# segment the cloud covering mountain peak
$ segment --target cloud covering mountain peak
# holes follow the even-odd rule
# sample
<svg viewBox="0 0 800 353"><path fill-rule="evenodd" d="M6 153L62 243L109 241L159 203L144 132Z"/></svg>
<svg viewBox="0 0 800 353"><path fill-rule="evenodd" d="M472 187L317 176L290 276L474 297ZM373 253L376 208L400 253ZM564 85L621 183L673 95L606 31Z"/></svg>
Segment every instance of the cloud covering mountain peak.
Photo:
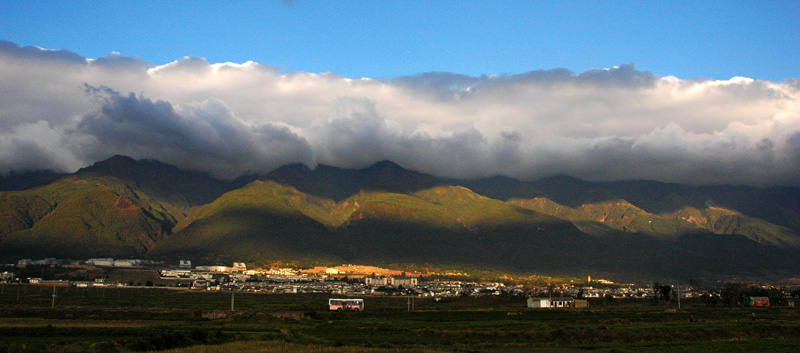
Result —
<svg viewBox="0 0 800 353"><path fill-rule="evenodd" d="M593 180L648 179L671 182L796 185L800 169L800 87L795 80L775 82L736 77L729 80L681 79L671 76L659 77L629 64L577 73L564 69L540 70L527 73L476 77L451 73L427 73L388 80L347 78L331 73L284 72L255 62L210 64L203 58L187 57L159 66L117 53L91 60L66 50L49 50L0 41L0 172L36 169L71 171L117 154L153 159L231 179L244 173L265 172L288 163L302 163L312 167L319 163L351 168L364 167L381 160L392 160L407 168L447 177L471 178L502 174L526 180L562 174Z"/></svg>

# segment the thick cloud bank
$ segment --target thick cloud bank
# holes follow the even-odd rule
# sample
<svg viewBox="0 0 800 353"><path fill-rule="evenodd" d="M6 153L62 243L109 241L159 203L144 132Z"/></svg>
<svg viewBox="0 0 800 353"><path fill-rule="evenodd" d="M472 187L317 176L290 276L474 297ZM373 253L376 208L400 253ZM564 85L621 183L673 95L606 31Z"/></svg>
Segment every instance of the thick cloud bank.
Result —
<svg viewBox="0 0 800 353"><path fill-rule="evenodd" d="M800 81L773 82L737 77L727 80L689 80L657 76L628 65L576 74L564 68L513 75L472 77L447 73L429 73L391 80L351 79L332 74L284 73L254 62L210 64L201 58L186 57L160 67L115 53L94 60L65 50L55 51L0 42L0 172L42 169L71 171L116 154L156 159L190 169L206 171L218 177L233 178L244 173L266 172L284 164L299 162L313 167L319 163L351 168L364 167L381 160L391 160L407 168L447 177L474 178L502 174L526 180L561 174L592 180L648 179L684 183L724 183L762 185L800 185Z"/></svg>

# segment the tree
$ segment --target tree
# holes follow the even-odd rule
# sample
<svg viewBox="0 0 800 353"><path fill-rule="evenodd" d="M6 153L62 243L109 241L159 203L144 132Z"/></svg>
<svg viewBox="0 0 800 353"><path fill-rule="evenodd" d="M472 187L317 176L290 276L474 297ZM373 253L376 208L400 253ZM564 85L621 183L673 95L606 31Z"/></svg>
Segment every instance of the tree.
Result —
<svg viewBox="0 0 800 353"><path fill-rule="evenodd" d="M661 287L660 283L656 281L654 281L651 288L653 289L654 297L654 303L657 303L658 301L660 291L660 287Z"/></svg>
<svg viewBox="0 0 800 353"><path fill-rule="evenodd" d="M672 287L668 285L661 285L659 289L661 296L662 300L665 301L670 301L671 297L670 296L672 289Z"/></svg>
<svg viewBox="0 0 800 353"><path fill-rule="evenodd" d="M771 305L786 305L787 301L784 294L785 290L785 286L778 288L772 288L768 290L768 295Z"/></svg>
<svg viewBox="0 0 800 353"><path fill-rule="evenodd" d="M742 304L744 300L744 285L740 283L728 283L722 290L720 294L721 299L724 305L729 306L737 306Z"/></svg>
<svg viewBox="0 0 800 353"><path fill-rule="evenodd" d="M608 293L603 297L605 304L609 305L613 303L614 303L614 297L612 294Z"/></svg>

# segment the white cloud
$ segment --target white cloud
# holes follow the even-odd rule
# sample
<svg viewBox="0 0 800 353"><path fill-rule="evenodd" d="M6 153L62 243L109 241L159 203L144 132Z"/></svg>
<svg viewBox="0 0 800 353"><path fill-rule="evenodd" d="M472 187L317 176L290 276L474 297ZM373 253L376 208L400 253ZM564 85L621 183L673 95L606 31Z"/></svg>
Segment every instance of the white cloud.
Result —
<svg viewBox="0 0 800 353"><path fill-rule="evenodd" d="M263 172L286 163L329 164L345 167L362 167L387 158L406 167L447 177L479 177L503 174L528 180L562 173L592 180L643 179L690 183L798 184L795 176L800 166L800 81L773 82L737 77L727 80L682 80L672 76L658 77L628 64L576 74L562 68L514 75L473 77L447 73L429 73L386 81L371 79L350 79L329 73L285 73L254 62L209 64L205 59L186 57L160 67L115 52L92 61L67 51L50 51L0 41L0 152L0 171L49 167L68 172L116 153L154 159L231 178L246 172ZM36 163L27 162L26 155L35 156Z"/></svg>

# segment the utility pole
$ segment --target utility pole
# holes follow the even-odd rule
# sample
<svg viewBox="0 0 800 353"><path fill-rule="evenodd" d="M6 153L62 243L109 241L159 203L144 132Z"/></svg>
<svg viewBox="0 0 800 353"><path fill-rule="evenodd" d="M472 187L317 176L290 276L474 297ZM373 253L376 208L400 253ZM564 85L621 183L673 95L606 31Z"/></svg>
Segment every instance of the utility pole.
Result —
<svg viewBox="0 0 800 353"><path fill-rule="evenodd" d="M231 311L234 311L234 296L235 292L232 291L231 294L232 294L231 297Z"/></svg>
<svg viewBox="0 0 800 353"><path fill-rule="evenodd" d="M681 304L680 299L681 299L680 290L680 285L678 282L677 288L677 292L678 306L678 310L682 309L681 308Z"/></svg>
<svg viewBox="0 0 800 353"><path fill-rule="evenodd" d="M54 308L56 295L56 287L54 284L53 288L52 301L51 308Z"/></svg>

